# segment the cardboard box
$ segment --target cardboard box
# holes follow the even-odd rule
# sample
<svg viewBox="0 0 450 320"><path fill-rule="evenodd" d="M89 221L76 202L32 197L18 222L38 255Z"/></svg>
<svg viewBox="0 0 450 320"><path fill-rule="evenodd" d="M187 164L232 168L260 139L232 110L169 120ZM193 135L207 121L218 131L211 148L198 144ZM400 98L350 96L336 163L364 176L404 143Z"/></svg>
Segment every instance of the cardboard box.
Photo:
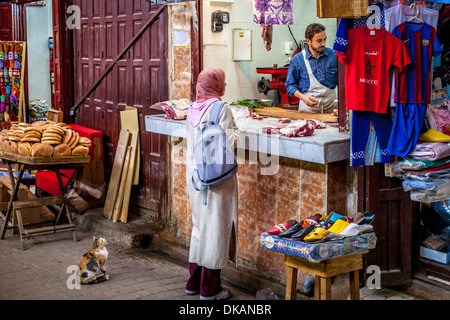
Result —
<svg viewBox="0 0 450 320"><path fill-rule="evenodd" d="M420 256L443 264L449 264L450 260L450 252L442 252L434 250L421 246L420 247Z"/></svg>

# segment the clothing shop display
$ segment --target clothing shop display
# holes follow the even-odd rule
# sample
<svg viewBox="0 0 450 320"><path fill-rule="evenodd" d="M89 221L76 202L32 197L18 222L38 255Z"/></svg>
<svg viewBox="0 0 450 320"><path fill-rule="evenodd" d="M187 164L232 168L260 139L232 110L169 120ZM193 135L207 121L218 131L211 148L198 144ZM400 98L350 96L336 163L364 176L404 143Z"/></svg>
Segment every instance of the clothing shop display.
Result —
<svg viewBox="0 0 450 320"><path fill-rule="evenodd" d="M441 50L435 28L426 23L414 23L406 21L394 28L393 35L402 40L405 44L412 63L401 71L396 73L396 84L395 99L396 105L395 114L391 136L388 146L388 152L393 155L404 157L408 155L415 147L423 127L428 103L430 103L431 95L431 69L432 57L440 54Z"/></svg>
<svg viewBox="0 0 450 320"><path fill-rule="evenodd" d="M414 22L415 21L419 21L428 24L436 29L437 29L439 17L439 11L419 5L414 6L402 5L398 5L385 10L385 26L386 30L392 33L396 27L405 22L410 20ZM396 80L392 79L391 95L390 104L393 108L395 105L394 97L395 87L395 81ZM417 15L417 19L413 19L416 17Z"/></svg>
<svg viewBox="0 0 450 320"><path fill-rule="evenodd" d="M339 61L345 65L346 106L348 110L369 111L373 111L379 113L386 113L389 96L389 78L388 69L393 66L401 70L411 62L405 47L401 40L389 33L383 29L370 29L367 27L359 27L348 31L349 42L346 50L344 54L338 52L335 54L339 57Z"/></svg>
<svg viewBox="0 0 450 320"><path fill-rule="evenodd" d="M368 139L371 119L374 125L381 151L381 162L389 163L394 161L393 157L388 154L386 150L392 124L391 116L387 112L389 85L389 76L388 71L391 65L401 70L411 62L404 45L400 40L383 29L371 29L364 26L348 30L349 43L344 54L337 52L340 62L346 65L346 105L348 110L362 111L356 115L357 120L354 119L355 111L352 115L352 155L352 166L358 166L365 165L364 154ZM363 112L371 112L366 114Z"/></svg>
<svg viewBox="0 0 450 320"><path fill-rule="evenodd" d="M341 19L333 48L340 61L346 65L346 108L353 111L350 121L351 125L351 166L374 164L378 160L383 163L392 162L393 156L406 157L414 150L424 130L424 124L443 133L450 115L445 105L435 104L430 108L434 65L439 65L440 55L442 50L438 38L439 11L443 6L435 6L421 5L417 2L392 4L379 1L372 5L372 15L370 22L366 16L355 19ZM403 57L398 55L392 59L392 52L395 52L395 41L382 41L381 50L373 49L381 29L367 27L368 21L374 26L386 31L386 35L399 39L402 44ZM394 106L391 127L384 121L385 126L380 125L380 119L376 119L377 125L370 119L373 115L356 114L357 120L353 119L356 111L382 113L386 113L386 121L391 116L387 106ZM380 136L386 137L386 133L379 133L389 129L387 141L380 141ZM380 7L380 15L374 15L378 10L373 5ZM391 58L391 63L385 63Z"/></svg>

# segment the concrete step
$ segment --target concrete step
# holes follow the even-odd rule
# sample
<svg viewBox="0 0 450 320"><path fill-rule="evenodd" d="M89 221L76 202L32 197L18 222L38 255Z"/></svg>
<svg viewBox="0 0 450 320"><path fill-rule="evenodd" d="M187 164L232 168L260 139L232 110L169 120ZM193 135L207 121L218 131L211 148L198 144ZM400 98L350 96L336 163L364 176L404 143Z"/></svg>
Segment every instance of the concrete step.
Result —
<svg viewBox="0 0 450 320"><path fill-rule="evenodd" d="M74 220L79 230L85 232L92 232L93 235L100 237L105 237L107 241L121 246L125 248L138 248L136 247L146 248L150 246L152 242L152 238L156 230L154 224L149 222L148 219L138 215L132 215L127 223L115 222L103 216L103 207L89 210L82 214L74 213Z"/></svg>

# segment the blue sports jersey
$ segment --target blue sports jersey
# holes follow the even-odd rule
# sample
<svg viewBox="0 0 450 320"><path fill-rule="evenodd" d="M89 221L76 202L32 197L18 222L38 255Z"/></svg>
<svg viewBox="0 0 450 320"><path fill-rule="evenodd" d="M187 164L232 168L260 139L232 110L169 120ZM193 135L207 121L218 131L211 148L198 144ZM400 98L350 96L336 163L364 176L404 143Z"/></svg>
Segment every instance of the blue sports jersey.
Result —
<svg viewBox="0 0 450 320"><path fill-rule="evenodd" d="M436 29L430 25L426 23L417 24L406 21L395 28L392 34L403 41L407 49L408 54L412 63L405 68L397 76L397 85L395 99L395 103L424 103L429 104L431 95L431 78L430 76L432 57L440 54L441 50L439 42L436 33Z"/></svg>

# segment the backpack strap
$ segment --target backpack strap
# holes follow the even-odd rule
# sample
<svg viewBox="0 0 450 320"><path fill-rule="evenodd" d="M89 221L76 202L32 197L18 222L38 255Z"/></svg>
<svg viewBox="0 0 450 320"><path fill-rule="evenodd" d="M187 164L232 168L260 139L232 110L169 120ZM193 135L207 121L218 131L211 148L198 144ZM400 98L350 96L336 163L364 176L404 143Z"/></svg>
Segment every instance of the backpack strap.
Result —
<svg viewBox="0 0 450 320"><path fill-rule="evenodd" d="M213 104L212 109L209 121L215 124L218 124L219 122L220 115L225 102L221 101L217 101Z"/></svg>
<svg viewBox="0 0 450 320"><path fill-rule="evenodd" d="M194 168L192 177L192 181L194 188L198 191L203 191L203 204L206 205L207 199L207 191L209 188L209 186L205 186L203 185L201 186L203 187L199 188L195 181L194 176L196 172L198 177L199 177L199 174L197 169L195 169Z"/></svg>

